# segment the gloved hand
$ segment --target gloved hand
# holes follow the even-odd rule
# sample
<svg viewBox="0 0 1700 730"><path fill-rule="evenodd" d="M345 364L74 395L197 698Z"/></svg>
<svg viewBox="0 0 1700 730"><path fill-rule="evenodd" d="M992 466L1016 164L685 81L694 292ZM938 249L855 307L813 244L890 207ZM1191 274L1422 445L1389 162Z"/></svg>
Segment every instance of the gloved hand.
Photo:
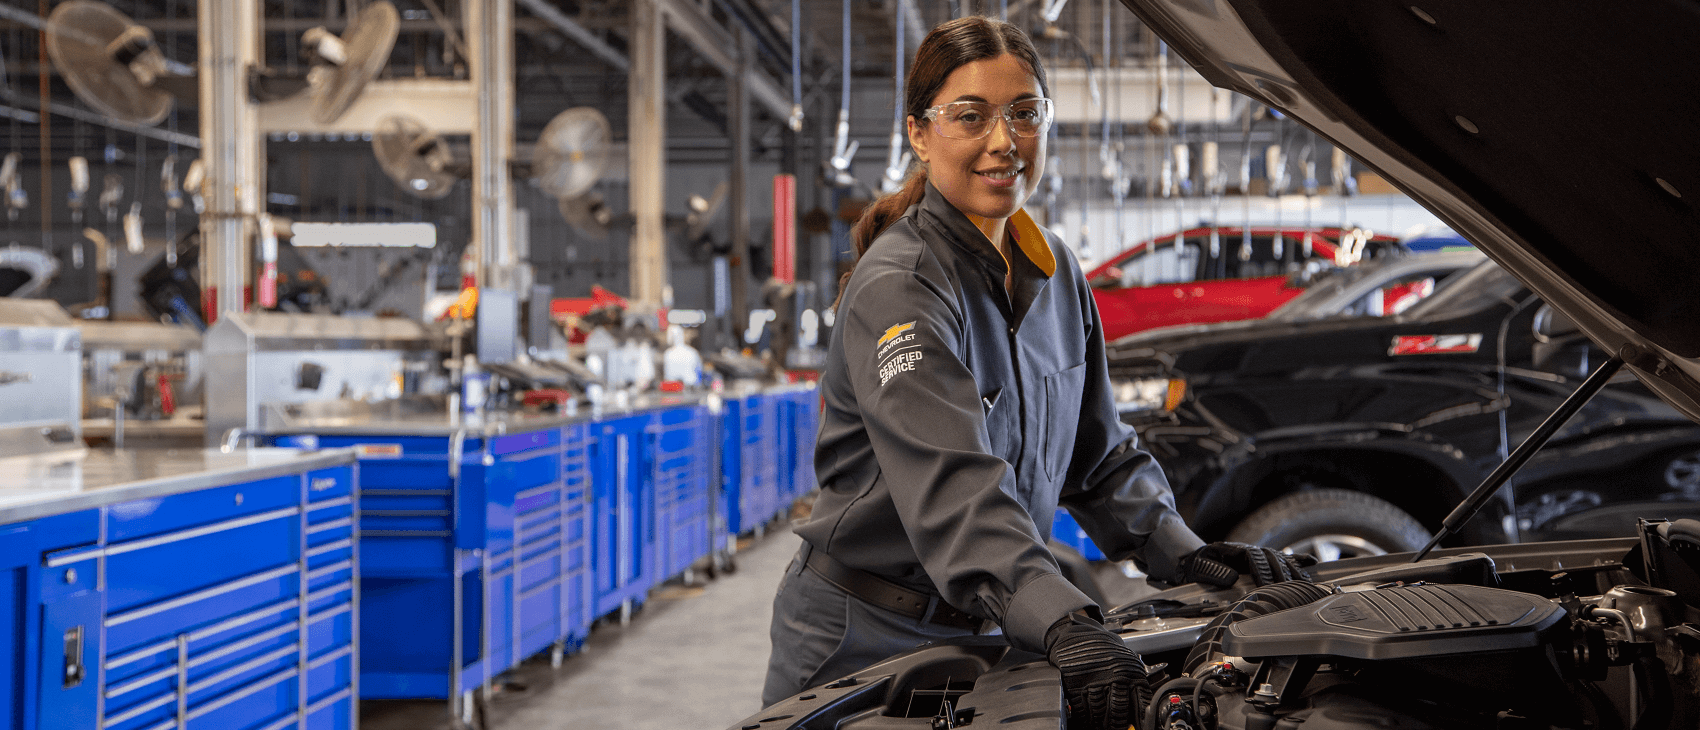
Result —
<svg viewBox="0 0 1700 730"><path fill-rule="evenodd" d="M1060 670L1068 712L1068 727L1072 730L1125 730L1136 721L1143 709L1138 705L1146 683L1146 668L1140 656L1126 646L1119 636L1103 627L1098 621L1073 613L1048 628L1045 639L1048 660Z"/></svg>
<svg viewBox="0 0 1700 730"><path fill-rule="evenodd" d="M1256 584L1260 586L1291 580L1310 580L1310 575L1302 569L1317 563L1310 555L1287 555L1270 548L1234 542L1216 542L1204 546L1180 559L1181 582L1196 582L1221 587L1232 586L1243 572L1251 574Z"/></svg>

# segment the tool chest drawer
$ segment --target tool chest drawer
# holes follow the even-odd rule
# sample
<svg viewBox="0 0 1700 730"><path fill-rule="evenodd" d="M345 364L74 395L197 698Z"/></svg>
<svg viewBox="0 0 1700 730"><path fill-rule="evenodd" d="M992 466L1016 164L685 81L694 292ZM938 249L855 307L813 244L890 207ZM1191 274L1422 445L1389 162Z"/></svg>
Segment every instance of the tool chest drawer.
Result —
<svg viewBox="0 0 1700 730"><path fill-rule="evenodd" d="M40 603L37 618L24 626L34 637L34 708L13 709L11 727L135 730L251 728L350 728L356 724L357 549L353 539L359 520L354 498L358 473L351 462L335 466L115 503L39 521L54 528L37 543L33 594ZM79 537L89 525L97 526L88 542ZM16 721L33 714L33 723Z"/></svg>

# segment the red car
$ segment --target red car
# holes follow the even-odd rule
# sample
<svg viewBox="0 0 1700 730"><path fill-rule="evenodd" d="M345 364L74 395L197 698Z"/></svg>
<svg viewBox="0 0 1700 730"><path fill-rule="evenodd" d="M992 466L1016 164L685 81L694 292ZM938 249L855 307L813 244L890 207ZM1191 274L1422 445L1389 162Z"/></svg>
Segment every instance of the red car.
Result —
<svg viewBox="0 0 1700 730"><path fill-rule="evenodd" d="M1250 256L1241 254L1248 230L1241 227L1200 227L1181 232L1179 247L1173 233L1131 248L1087 273L1103 320L1106 342L1145 329L1181 324L1214 322L1260 318L1303 291L1290 277L1295 273L1354 263L1402 248L1395 237L1336 227L1250 227Z"/></svg>

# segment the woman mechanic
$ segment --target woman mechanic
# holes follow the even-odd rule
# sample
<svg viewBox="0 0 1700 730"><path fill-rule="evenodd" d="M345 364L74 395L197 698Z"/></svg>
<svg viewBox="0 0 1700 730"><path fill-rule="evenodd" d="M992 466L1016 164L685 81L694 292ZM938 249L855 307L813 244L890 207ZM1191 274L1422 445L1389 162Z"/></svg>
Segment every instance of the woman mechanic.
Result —
<svg viewBox="0 0 1700 730"><path fill-rule="evenodd" d="M927 641L977 633L990 621L1015 648L1046 655L1062 672L1072 728L1127 728L1146 669L1138 656L1100 624L1100 607L1064 578L1045 544L1060 501L1111 559L1133 558L1154 578L1176 583L1202 581L1229 586L1245 571L1264 583L1303 575L1298 564L1269 549L1222 543L1207 546L1181 521L1163 472L1116 416L1096 306L1074 255L1021 209L1043 176L1052 106L1039 56L1026 34L1012 24L970 16L935 27L918 49L905 90L908 139L920 164L900 192L875 202L853 230L859 259L843 290L821 385L825 404L815 461L822 489L810 517L795 529L805 539L775 598L764 706Z"/></svg>

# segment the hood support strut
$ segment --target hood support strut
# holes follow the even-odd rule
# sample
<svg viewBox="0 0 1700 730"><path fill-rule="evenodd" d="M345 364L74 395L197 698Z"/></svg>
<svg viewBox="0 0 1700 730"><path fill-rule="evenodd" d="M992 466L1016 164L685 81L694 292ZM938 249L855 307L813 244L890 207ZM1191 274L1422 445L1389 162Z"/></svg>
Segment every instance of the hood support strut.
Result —
<svg viewBox="0 0 1700 730"><path fill-rule="evenodd" d="M1428 544L1412 558L1413 563L1420 561L1446 538L1454 534L1484 507L1488 500L1537 453L1570 418L1590 401L1625 364L1624 354L1620 352L1599 366L1548 418L1457 507L1444 519L1439 530Z"/></svg>

